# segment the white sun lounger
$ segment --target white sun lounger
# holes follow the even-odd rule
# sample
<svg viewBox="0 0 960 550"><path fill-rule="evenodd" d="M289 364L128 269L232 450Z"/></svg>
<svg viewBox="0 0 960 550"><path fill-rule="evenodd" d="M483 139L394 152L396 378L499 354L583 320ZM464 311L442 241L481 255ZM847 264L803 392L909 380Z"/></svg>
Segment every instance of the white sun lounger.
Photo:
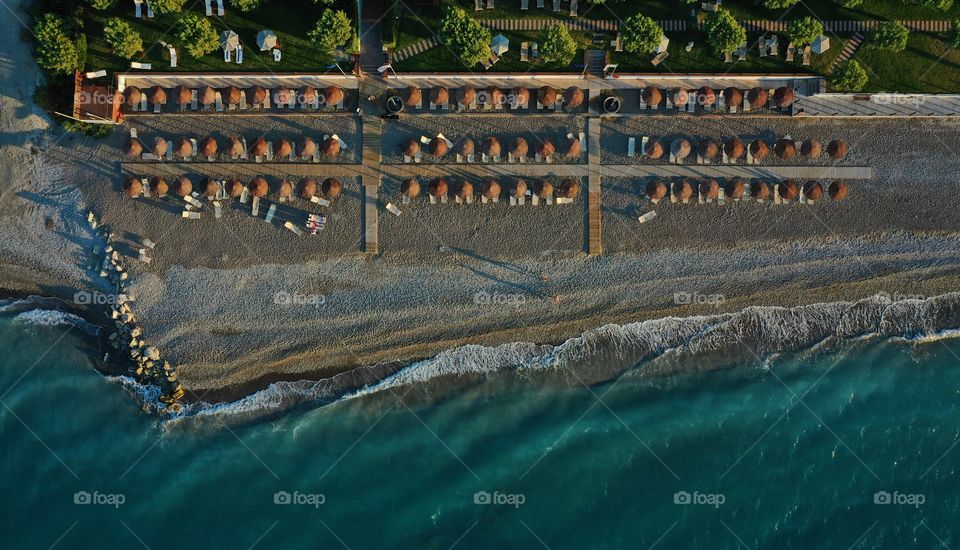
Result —
<svg viewBox="0 0 960 550"><path fill-rule="evenodd" d="M521 8L519 8L523 11L525 11L529 10L529 0L521 0Z"/></svg>
<svg viewBox="0 0 960 550"><path fill-rule="evenodd" d="M578 0L571 0L570 5L569 15L572 17L577 17L578 13Z"/></svg>
<svg viewBox="0 0 960 550"><path fill-rule="evenodd" d="M224 49L224 62L230 63L232 61L231 52L230 50Z"/></svg>
<svg viewBox="0 0 960 550"><path fill-rule="evenodd" d="M260 197L254 196L252 200L252 214L254 217L258 217L259 213Z"/></svg>
<svg viewBox="0 0 960 550"><path fill-rule="evenodd" d="M236 52L236 63L238 64L242 64L243 62L243 49L242 45L238 45ZM245 99L242 99L241 102L242 106L245 107Z"/></svg>
<svg viewBox="0 0 960 550"><path fill-rule="evenodd" d="M143 14L142 13L142 4L141 0L136 0L134 1L135 5L135 17L137 18L141 18Z"/></svg>
<svg viewBox="0 0 960 550"><path fill-rule="evenodd" d="M397 216L401 216L401 211L398 207L391 203L387 203L385 207L386 209L387 210Z"/></svg>
<svg viewBox="0 0 960 550"><path fill-rule="evenodd" d="M283 226L299 236L303 236L303 232L296 225L289 221L285 222L284 222Z"/></svg>
<svg viewBox="0 0 960 550"><path fill-rule="evenodd" d="M191 90L191 110L197 110L198 106L198 93L196 89L192 89L194 90Z"/></svg>
<svg viewBox="0 0 960 550"><path fill-rule="evenodd" d="M214 215L215 219L220 219L222 215L222 205L219 201L215 201L213 202L214 208Z"/></svg>
<svg viewBox="0 0 960 550"><path fill-rule="evenodd" d="M274 161L274 145L272 141L268 141L270 142L267 142L268 147L267 148L266 160L270 162Z"/></svg>
<svg viewBox="0 0 960 550"><path fill-rule="evenodd" d="M152 258L148 257L145 249L140 249L138 252L138 260L146 264L149 264L152 260Z"/></svg>
<svg viewBox="0 0 960 550"><path fill-rule="evenodd" d="M219 112L223 112L223 105L222 96L221 92L216 92L215 97L215 101L216 111Z"/></svg>
<svg viewBox="0 0 960 550"><path fill-rule="evenodd" d="M241 204L245 204L248 202L250 194L249 193L249 189L246 187L244 187L241 193L240 200Z"/></svg>
<svg viewBox="0 0 960 550"><path fill-rule="evenodd" d="M177 52L175 47L169 45L168 50L170 57L170 68L177 68Z"/></svg>
<svg viewBox="0 0 960 550"><path fill-rule="evenodd" d="M647 212L640 216L638 218L639 223L644 223L651 220L655 218L657 214L656 211L649 211L651 212Z"/></svg>
<svg viewBox="0 0 960 550"><path fill-rule="evenodd" d="M212 16L213 14L211 2L211 0L205 0L205 15L208 16Z"/></svg>
<svg viewBox="0 0 960 550"><path fill-rule="evenodd" d="M200 212L196 212L184 210L183 212L182 210L182 218L191 219L200 219L201 215Z"/></svg>
<svg viewBox="0 0 960 550"><path fill-rule="evenodd" d="M268 223L272 223L272 220L275 214L277 208L277 204L273 203L275 204L271 204L269 208L265 217L265 221Z"/></svg>
<svg viewBox="0 0 960 550"><path fill-rule="evenodd" d="M647 144L649 141L649 136L643 136L641 140L641 149L640 153L642 156L647 154L646 153Z"/></svg>
<svg viewBox="0 0 960 550"><path fill-rule="evenodd" d="M132 62L130 64L131 68L135 69L146 70L150 70L152 69L152 65L150 63Z"/></svg>
<svg viewBox="0 0 960 550"><path fill-rule="evenodd" d="M635 149L636 141L635 137L630 137L628 141L628 151L627 153L629 158L634 158L635 156Z"/></svg>
<svg viewBox="0 0 960 550"><path fill-rule="evenodd" d="M545 0L537 0L536 7L541 9L545 7Z"/></svg>
<svg viewBox="0 0 960 550"><path fill-rule="evenodd" d="M223 0L217 0L217 15L221 17L225 15L225 10L223 2Z"/></svg>
<svg viewBox="0 0 960 550"><path fill-rule="evenodd" d="M559 12L561 11L560 4L560 0L553 0L553 11L555 12Z"/></svg>
<svg viewBox="0 0 960 550"><path fill-rule="evenodd" d="M329 200L323 198L318 196L312 196L310 199L311 202L325 207L330 205L331 204Z"/></svg>

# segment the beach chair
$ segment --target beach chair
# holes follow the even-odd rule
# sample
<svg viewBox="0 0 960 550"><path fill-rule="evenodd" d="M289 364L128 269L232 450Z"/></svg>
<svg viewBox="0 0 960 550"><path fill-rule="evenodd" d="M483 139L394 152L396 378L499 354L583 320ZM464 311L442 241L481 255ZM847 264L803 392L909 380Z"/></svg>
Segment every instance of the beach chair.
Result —
<svg viewBox="0 0 960 550"><path fill-rule="evenodd" d="M138 255L137 259L142 262L146 264L148 264L153 260L147 254L147 250L145 249L139 249L138 251Z"/></svg>
<svg viewBox="0 0 960 550"><path fill-rule="evenodd" d="M688 42L684 49L685 49L686 52L691 52L693 48L695 43L694 41L689 41L691 42Z"/></svg>
<svg viewBox="0 0 960 550"><path fill-rule="evenodd" d="M141 18L143 14L142 13L142 0L134 0L135 6L135 17L137 18Z"/></svg>
<svg viewBox="0 0 960 550"><path fill-rule="evenodd" d="M716 102L717 109L721 111L725 109L726 106L725 101L725 97L723 93L721 93L717 95Z"/></svg>
<svg viewBox="0 0 960 550"><path fill-rule="evenodd" d="M572 17L577 17L578 4L578 0L571 0L569 14Z"/></svg>
<svg viewBox="0 0 960 550"><path fill-rule="evenodd" d="M246 204L248 202L250 195L248 187L244 187L241 193L240 199L240 203L242 204Z"/></svg>
<svg viewBox="0 0 960 550"><path fill-rule="evenodd" d="M762 36L758 41L759 57L763 58L767 56L767 48L765 39Z"/></svg>
<svg viewBox="0 0 960 550"><path fill-rule="evenodd" d="M296 225L289 221L285 221L287 222L284 222L283 226L292 232L299 236L303 236L303 233Z"/></svg>
<svg viewBox="0 0 960 550"><path fill-rule="evenodd" d="M641 148L640 152L641 156L645 156L646 155L646 151L647 145L649 141L649 136L642 136L641 143Z"/></svg>
<svg viewBox="0 0 960 550"><path fill-rule="evenodd" d="M191 110L195 110L194 111L198 109L198 93L196 89L192 89L194 90L191 90L191 100L190 104L191 106Z"/></svg>
<svg viewBox="0 0 960 550"><path fill-rule="evenodd" d="M170 57L170 68L177 68L177 52L175 47L169 45L168 50Z"/></svg>
<svg viewBox="0 0 960 550"><path fill-rule="evenodd" d="M252 200L252 214L254 217L258 217L259 211L260 197L259 197L254 196Z"/></svg>
<svg viewBox="0 0 960 550"><path fill-rule="evenodd" d="M146 70L150 70L152 69L152 65L150 63L132 62L130 64L131 68L135 69Z"/></svg>
<svg viewBox="0 0 960 550"><path fill-rule="evenodd" d="M279 62L281 61L282 53L280 49L276 48L272 50L273 56L273 58L275 62Z"/></svg>
<svg viewBox="0 0 960 550"><path fill-rule="evenodd" d="M228 63L232 62L232 58L231 51L225 49L224 52L224 62Z"/></svg>
<svg viewBox="0 0 960 550"><path fill-rule="evenodd" d="M651 61L652 65L655 66L659 65L662 62L669 56L669 52L665 50L654 57Z"/></svg>
<svg viewBox="0 0 960 550"><path fill-rule="evenodd" d="M317 196L312 196L310 199L311 202L320 206L325 207L330 206L330 201L321 197Z"/></svg>
<svg viewBox="0 0 960 550"><path fill-rule="evenodd" d="M213 14L211 2L211 0L205 0L205 15L208 16L212 16Z"/></svg>
<svg viewBox="0 0 960 550"><path fill-rule="evenodd" d="M634 158L635 156L635 148L636 142L635 137L630 137L628 141L628 153L627 153L629 158Z"/></svg>
<svg viewBox="0 0 960 550"><path fill-rule="evenodd" d="M219 91L215 93L215 99L216 111L219 112L223 112L223 106L222 95Z"/></svg>
<svg viewBox="0 0 960 550"><path fill-rule="evenodd" d="M690 93L688 96L688 102L687 107L689 112L693 113L696 109L697 97L697 93Z"/></svg>
<svg viewBox="0 0 960 550"><path fill-rule="evenodd" d="M622 44L621 33L618 32L615 39L610 42L610 46L614 48L616 52L622 52L623 50Z"/></svg>
<svg viewBox="0 0 960 550"><path fill-rule="evenodd" d="M793 42L790 42L787 47L785 55L785 62L794 62L794 56L795 50Z"/></svg>
<svg viewBox="0 0 960 550"><path fill-rule="evenodd" d="M213 202L214 208L214 215L215 219L220 219L222 216L222 205L219 201L215 201Z"/></svg>
<svg viewBox="0 0 960 550"><path fill-rule="evenodd" d="M724 55L724 62L727 63L733 63L733 56L732 52L726 52Z"/></svg>
<svg viewBox="0 0 960 550"><path fill-rule="evenodd" d="M491 10L495 8L494 4L494 0L486 0L486 9Z"/></svg>
<svg viewBox="0 0 960 550"><path fill-rule="evenodd" d="M149 18L153 18L155 14L152 8L152 5L148 2L146 2L147 11L146 13L146 17Z"/></svg>
<svg viewBox="0 0 960 550"><path fill-rule="evenodd" d="M173 144L172 140L167 140L167 160L173 160L174 152Z"/></svg>
<svg viewBox="0 0 960 550"><path fill-rule="evenodd" d="M752 165L754 164L754 160L750 150L750 149L749 145L746 149L746 161L747 165Z"/></svg>
<svg viewBox="0 0 960 550"><path fill-rule="evenodd" d="M187 210L183 210L185 211L182 211L182 218L189 219L200 219L201 216L200 212L191 211Z"/></svg>
<svg viewBox="0 0 960 550"><path fill-rule="evenodd" d="M238 45L236 51L236 64L242 64L243 60L243 49L242 45ZM242 107L245 107L245 98L241 98L241 103Z"/></svg>
<svg viewBox="0 0 960 550"><path fill-rule="evenodd" d="M531 45L531 55L532 59L538 59L539 57L538 47L538 43L534 41Z"/></svg>
<svg viewBox="0 0 960 550"><path fill-rule="evenodd" d="M809 66L811 63L811 55L812 51L810 45L804 47L803 51L802 64L804 66Z"/></svg>
<svg viewBox="0 0 960 550"><path fill-rule="evenodd" d="M389 202L385 205L386 210L390 212L396 216L400 216L401 214L401 210L395 205L390 202Z"/></svg>
<svg viewBox="0 0 960 550"><path fill-rule="evenodd" d="M529 9L529 0L521 0L521 8L519 8L523 11L525 11Z"/></svg>
<svg viewBox="0 0 960 550"><path fill-rule="evenodd" d="M561 10L560 4L560 0L553 0L553 11L556 12L560 12Z"/></svg>
<svg viewBox="0 0 960 550"><path fill-rule="evenodd" d="M717 205L721 206L725 205L726 201L725 192L723 188L724 187L720 187L718 191Z"/></svg>
<svg viewBox="0 0 960 550"><path fill-rule="evenodd" d="M195 138L190 138L190 140L192 147L191 156L186 159L188 161L192 159L193 155L196 155L198 151L198 146L197 142Z"/></svg>
<svg viewBox="0 0 960 550"><path fill-rule="evenodd" d="M656 211L650 211L645 213L638 217L638 222L642 224L655 218L657 214Z"/></svg>
<svg viewBox="0 0 960 550"><path fill-rule="evenodd" d="M223 0L217 0L217 15L222 17L225 16L225 11L224 7Z"/></svg>
<svg viewBox="0 0 960 550"><path fill-rule="evenodd" d="M272 220L275 214L277 208L277 204L273 203L275 204L271 204L269 208L265 217L265 221L268 223L272 223Z"/></svg>
<svg viewBox="0 0 960 550"><path fill-rule="evenodd" d="M545 0L537 0L537 2L536 7L541 9L545 7Z"/></svg>
<svg viewBox="0 0 960 550"><path fill-rule="evenodd" d="M529 44L528 42L521 42L520 58L521 62L529 62L528 52Z"/></svg>
<svg viewBox="0 0 960 550"><path fill-rule="evenodd" d="M475 11L482 11L483 9L483 0L475 0Z"/></svg>

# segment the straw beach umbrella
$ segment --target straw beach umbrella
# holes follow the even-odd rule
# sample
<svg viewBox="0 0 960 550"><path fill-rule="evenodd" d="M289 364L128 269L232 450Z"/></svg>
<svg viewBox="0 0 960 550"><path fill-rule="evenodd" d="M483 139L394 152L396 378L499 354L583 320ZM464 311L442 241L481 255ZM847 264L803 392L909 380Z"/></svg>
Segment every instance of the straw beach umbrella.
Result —
<svg viewBox="0 0 960 550"><path fill-rule="evenodd" d="M306 104L312 104L318 101L318 95L317 90L313 87L304 85L306 86L301 87L299 91L301 103Z"/></svg>
<svg viewBox="0 0 960 550"><path fill-rule="evenodd" d="M535 191L536 195L540 198L545 199L552 196L553 192L553 185L548 181L544 180L540 180L537 185Z"/></svg>
<svg viewBox="0 0 960 550"><path fill-rule="evenodd" d="M582 147L579 138L573 137L568 140L568 145L565 154L566 158L576 158L582 156Z"/></svg>
<svg viewBox="0 0 960 550"><path fill-rule="evenodd" d="M683 105L688 103L689 99L689 94L687 90L683 88L679 88L673 92L673 102L675 106Z"/></svg>
<svg viewBox="0 0 960 550"><path fill-rule="evenodd" d="M830 198L837 201L845 199L848 195L848 187L846 183L842 180L834 180L830 185L828 191Z"/></svg>
<svg viewBox="0 0 960 550"><path fill-rule="evenodd" d="M700 183L699 190L700 196L706 199L711 200L717 199L719 195L719 191L720 187L718 182L714 179L708 179Z"/></svg>
<svg viewBox="0 0 960 550"><path fill-rule="evenodd" d="M823 196L823 186L817 181L812 180L806 182L803 187L804 196L808 201L813 202L820 200Z"/></svg>
<svg viewBox="0 0 960 550"><path fill-rule="evenodd" d="M487 137L484 141L482 150L485 155L492 157L496 157L500 156L501 152L501 146L499 142L496 138L492 137Z"/></svg>
<svg viewBox="0 0 960 550"><path fill-rule="evenodd" d="M673 193L680 201L688 201L693 195L693 187L689 181L685 179L677 180L673 185Z"/></svg>
<svg viewBox="0 0 960 550"><path fill-rule="evenodd" d="M338 197L342 192L342 185L340 181L334 178L328 178L322 182L321 189L325 198L332 199Z"/></svg>
<svg viewBox="0 0 960 550"><path fill-rule="evenodd" d="M449 190L449 187L447 183L444 179L440 178L431 182L428 186L428 190L429 194L436 198L440 198L446 196Z"/></svg>
<svg viewBox="0 0 960 550"><path fill-rule="evenodd" d="M769 102L769 93L764 88L758 87L754 87L747 93L747 100L750 104L752 108L758 108L763 107Z"/></svg>
<svg viewBox="0 0 960 550"><path fill-rule="evenodd" d="M644 103L649 106L658 106L662 100L662 91L657 86L647 86L642 90L641 96Z"/></svg>
<svg viewBox="0 0 960 550"><path fill-rule="evenodd" d="M280 183L277 193L278 197L282 199L288 199L292 197L294 188L290 181L283 179Z"/></svg>
<svg viewBox="0 0 960 550"><path fill-rule="evenodd" d="M247 89L248 97L248 101L253 104L261 104L265 103L268 97L266 89L259 85L255 85Z"/></svg>
<svg viewBox="0 0 960 550"><path fill-rule="evenodd" d="M305 178L300 182L299 189L300 187L299 196L302 198L308 200L315 196L317 192L317 186L316 181L312 178Z"/></svg>
<svg viewBox="0 0 960 550"><path fill-rule="evenodd" d="M815 139L808 139L801 144L800 153L802 157L810 159L816 159L821 155L822 149L820 142Z"/></svg>
<svg viewBox="0 0 960 550"><path fill-rule="evenodd" d="M139 196L143 191L143 186L140 180L133 176L129 176L124 181L122 186L123 190L128 196L133 197Z"/></svg>
<svg viewBox="0 0 960 550"><path fill-rule="evenodd" d="M757 200L764 200L768 198L770 193L769 187L764 181L760 180L755 180L750 184L750 189L751 197Z"/></svg>
<svg viewBox="0 0 960 550"><path fill-rule="evenodd" d="M238 105L241 101L242 96L242 92L237 86L231 85L222 90L221 94L225 101L226 105Z"/></svg>
<svg viewBox="0 0 960 550"><path fill-rule="evenodd" d="M678 138L671 143L671 155L679 160L686 158L691 153L691 144L686 139Z"/></svg>
<svg viewBox="0 0 960 550"><path fill-rule="evenodd" d="M783 159L792 159L796 154L796 148L795 144L792 140L784 139L780 139L775 143L774 150L777 156Z"/></svg>
<svg viewBox="0 0 960 550"><path fill-rule="evenodd" d="M511 150L511 155L515 157L525 157L527 154L529 149L527 141L522 137L516 137L515 139L513 148Z"/></svg>
<svg viewBox="0 0 960 550"><path fill-rule="evenodd" d="M175 88L174 97L176 98L176 102L182 107L188 104L192 101L192 94L191 90L184 85L180 85Z"/></svg>
<svg viewBox="0 0 960 550"><path fill-rule="evenodd" d="M345 95L344 90L338 86L332 85L325 88L323 94L322 103L327 106L332 107L338 106L340 104L344 101Z"/></svg>
<svg viewBox="0 0 960 550"><path fill-rule="evenodd" d="M401 147L402 152L405 156L414 157L420 152L421 148L419 141L412 138L410 138L403 143Z"/></svg>
<svg viewBox="0 0 960 550"><path fill-rule="evenodd" d="M275 103L282 105L288 105L295 100L296 96L295 92L291 89L286 87L280 87L275 93Z"/></svg>
<svg viewBox="0 0 960 550"><path fill-rule="evenodd" d="M242 196L244 188L243 183L239 179L233 178L227 182L226 187L226 191L231 198L238 198Z"/></svg>
<svg viewBox="0 0 960 550"><path fill-rule="evenodd" d="M447 88L442 86L438 86L431 89L430 96L430 102L438 106L446 106L449 102L449 92Z"/></svg>
<svg viewBox="0 0 960 550"><path fill-rule="evenodd" d="M201 184L203 191L203 195L207 197L215 197L219 189L219 186L216 180L208 176L202 180Z"/></svg>
<svg viewBox="0 0 960 550"><path fill-rule="evenodd" d="M167 154L168 150L168 142L163 138L158 136L154 140L152 151L158 158L163 158Z"/></svg>
<svg viewBox="0 0 960 550"><path fill-rule="evenodd" d="M256 139L250 147L249 154L253 156L263 156L267 154L269 147L267 141L262 137Z"/></svg>
<svg viewBox="0 0 960 550"><path fill-rule="evenodd" d="M648 158L654 160L659 159L663 156L664 152L664 148L662 144L658 139L647 144L647 147L645 153Z"/></svg>
<svg viewBox="0 0 960 550"><path fill-rule="evenodd" d="M481 184L480 191L482 196L488 199L493 199L499 197L501 190L501 186L496 179L488 179Z"/></svg>
<svg viewBox="0 0 960 550"><path fill-rule="evenodd" d="M750 144L749 149L751 155L755 160L760 161L767 157L769 153L769 148L765 141L759 139L754 141Z"/></svg>
<svg viewBox="0 0 960 550"><path fill-rule="evenodd" d="M473 197L474 193L474 189L472 184L468 181L464 180L460 184L456 193L456 196L462 200Z"/></svg>
<svg viewBox="0 0 960 550"><path fill-rule="evenodd" d="M149 104L156 105L162 105L166 104L167 100L167 94L164 88L158 85L151 87L148 97Z"/></svg>
<svg viewBox="0 0 960 550"><path fill-rule="evenodd" d="M340 152L341 148L340 144L338 140L332 137L323 140L321 147L321 151L324 156L331 157L337 156Z"/></svg>
<svg viewBox="0 0 960 550"><path fill-rule="evenodd" d="M741 178L734 178L728 182L725 191L727 197L733 200L738 200L744 197L747 182Z"/></svg>
<svg viewBox="0 0 960 550"><path fill-rule="evenodd" d="M724 151L728 158L732 160L737 160L744 156L746 152L746 147L742 141L737 138L733 138L724 142Z"/></svg>
<svg viewBox="0 0 960 550"><path fill-rule="evenodd" d="M514 198L518 198L524 197L528 190L528 186L526 182L522 179L517 179L514 183L511 190L511 194Z"/></svg>
<svg viewBox="0 0 960 550"><path fill-rule="evenodd" d="M719 148L715 141L711 139L703 139L698 145L698 155L702 158L708 160L716 157L719 151Z"/></svg>
<svg viewBox="0 0 960 550"><path fill-rule="evenodd" d="M474 154L475 150L475 142L468 137L463 139L460 149L461 149L461 154L465 157L467 157Z"/></svg>
<svg viewBox="0 0 960 550"><path fill-rule="evenodd" d="M564 103L566 108L573 109L578 107L583 103L585 96L583 89L577 86L571 86L566 89L564 93Z"/></svg>
<svg viewBox="0 0 960 550"><path fill-rule="evenodd" d="M251 180L250 185L250 194L255 197L263 198L269 193L269 185L265 178L258 176Z"/></svg>
<svg viewBox="0 0 960 550"><path fill-rule="evenodd" d="M654 179L646 184L646 195L655 203L665 198L668 192L668 187L664 182L658 179Z"/></svg>
<svg viewBox="0 0 960 550"><path fill-rule="evenodd" d="M174 192L178 195L182 197L189 195L192 191L193 186L191 180L184 176L180 176L175 182L174 187Z"/></svg>
<svg viewBox="0 0 960 550"><path fill-rule="evenodd" d="M231 137L229 146L228 153L230 157L235 159L241 157L244 153L244 147L242 142L239 138L235 137Z"/></svg>
<svg viewBox="0 0 960 550"><path fill-rule="evenodd" d="M725 102L728 107L740 107L743 102L743 94L740 89L733 87L729 87L724 90L723 94L725 99Z"/></svg>
<svg viewBox="0 0 960 550"><path fill-rule="evenodd" d="M787 201L794 200L799 196L799 188L796 181L787 179L779 185L778 191L782 199Z"/></svg>
<svg viewBox="0 0 960 550"><path fill-rule="evenodd" d="M128 106L134 107L137 106L141 103L143 95L141 91L138 87L134 86L129 86L124 89L123 95Z"/></svg>
<svg viewBox="0 0 960 550"><path fill-rule="evenodd" d="M174 152L176 156L183 158L190 157L193 153L193 147L191 142L185 138L179 138L176 144Z"/></svg>
<svg viewBox="0 0 960 550"><path fill-rule="evenodd" d="M780 87L775 90L774 99L775 104L780 108L785 108L789 107L793 104L795 97L795 93L793 89L785 87Z"/></svg>
<svg viewBox="0 0 960 550"><path fill-rule="evenodd" d="M560 187L560 196L569 199L575 199L581 193L581 183L578 181L570 179L563 182Z"/></svg>
<svg viewBox="0 0 960 550"><path fill-rule="evenodd" d="M169 191L169 186L163 177L159 176L153 179L151 186L152 193L154 197L162 197L167 195Z"/></svg>
<svg viewBox="0 0 960 550"><path fill-rule="evenodd" d="M210 157L216 154L218 149L218 145L215 139L209 136L201 139L198 145L199 149L199 153L204 156Z"/></svg>
<svg viewBox="0 0 960 550"><path fill-rule="evenodd" d="M317 152L317 146L313 139L309 137L303 137L298 141L297 148L297 155L301 157L313 157Z"/></svg>
<svg viewBox="0 0 960 550"><path fill-rule="evenodd" d="M277 142L275 153L276 157L287 159L293 152L293 145L288 139L282 138Z"/></svg>
<svg viewBox="0 0 960 550"><path fill-rule="evenodd" d="M538 89L538 102L544 106L544 107L551 106L556 102L557 98L557 90L550 86L544 86Z"/></svg>
<svg viewBox="0 0 960 550"><path fill-rule="evenodd" d="M401 183L400 190L401 194L409 198L414 198L420 195L421 189L419 182L415 178L411 178L406 180Z"/></svg>
<svg viewBox="0 0 960 550"><path fill-rule="evenodd" d="M200 88L198 95L199 103L204 106L208 106L214 104L216 99L216 94L214 90L209 86L205 85Z"/></svg>
<svg viewBox="0 0 960 550"><path fill-rule="evenodd" d="M476 99L476 90L472 87L467 86L458 88L456 96L459 104L464 105L470 105L474 103Z"/></svg>
<svg viewBox="0 0 960 550"><path fill-rule="evenodd" d="M544 139L537 143L536 150L537 154L544 158L546 158L554 154L555 150L554 144L548 139Z"/></svg>
<svg viewBox="0 0 960 550"><path fill-rule="evenodd" d="M142 154L143 150L143 145L138 139L134 138L128 138L125 142L122 148L124 154L129 157L134 158L138 157Z"/></svg>
<svg viewBox="0 0 960 550"><path fill-rule="evenodd" d="M706 108L714 104L716 100L716 95L713 89L707 86L702 86L697 92L698 101L703 108Z"/></svg>
<svg viewBox="0 0 960 550"><path fill-rule="evenodd" d="M490 106L495 107L503 103L503 93L498 87L494 86L490 86L487 90L485 96L485 104Z"/></svg>
<svg viewBox="0 0 960 550"><path fill-rule="evenodd" d="M436 137L429 142L428 148L431 155L436 158L442 157L444 155L448 152L448 147L447 142L443 139Z"/></svg>
<svg viewBox="0 0 960 550"><path fill-rule="evenodd" d="M845 141L841 140L832 140L827 147L827 151L830 157L835 160L841 160L848 154L848 147Z"/></svg>
<svg viewBox="0 0 960 550"><path fill-rule="evenodd" d="M528 105L530 97L530 92L528 88L524 87L514 87L511 92L511 101L514 106L522 107Z"/></svg>
<svg viewBox="0 0 960 550"><path fill-rule="evenodd" d="M417 106L422 104L422 90L418 87L410 86L405 89L403 93L404 105L409 108L416 108Z"/></svg>

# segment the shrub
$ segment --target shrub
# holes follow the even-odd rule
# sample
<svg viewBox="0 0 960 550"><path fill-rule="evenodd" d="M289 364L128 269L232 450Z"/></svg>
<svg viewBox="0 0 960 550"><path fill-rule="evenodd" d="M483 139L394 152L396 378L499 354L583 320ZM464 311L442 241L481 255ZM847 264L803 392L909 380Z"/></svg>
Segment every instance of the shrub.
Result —
<svg viewBox="0 0 960 550"><path fill-rule="evenodd" d="M793 6L799 1L797 0L764 0L763 4L766 8L773 9L781 9Z"/></svg>
<svg viewBox="0 0 960 550"><path fill-rule="evenodd" d="M906 49L907 44L909 37L909 31L902 23L895 21L887 21L882 23L874 36L874 40L879 47L896 52L900 52Z"/></svg>
<svg viewBox="0 0 960 550"><path fill-rule="evenodd" d="M36 38L36 61L39 66L55 73L67 74L82 68L82 61L76 44L69 37L65 21L61 18L51 13L47 13L40 17L36 23L33 31Z"/></svg>
<svg viewBox="0 0 960 550"><path fill-rule="evenodd" d="M151 0L150 3L155 13L159 14L168 14L181 12L186 0Z"/></svg>
<svg viewBox="0 0 960 550"><path fill-rule="evenodd" d="M641 54L652 53L659 45L663 32L660 26L651 18L637 14L626 19L622 28L622 41L624 50L630 53L639 53Z"/></svg>
<svg viewBox="0 0 960 550"><path fill-rule="evenodd" d="M133 28L130 24L119 18L114 17L106 20L104 28L104 37L106 41L111 47L114 54L120 57L129 59L134 57L137 53L143 50L143 45L141 36Z"/></svg>
<svg viewBox="0 0 960 550"><path fill-rule="evenodd" d="M351 21L345 12L341 10L334 10L327 8L322 13L314 29L309 32L308 36L328 58L327 62L338 48L349 50L353 44L354 32Z"/></svg>
<svg viewBox="0 0 960 550"><path fill-rule="evenodd" d="M100 10L106 10L111 8L117 4L117 0L88 0L89 4L95 9Z"/></svg>
<svg viewBox="0 0 960 550"><path fill-rule="evenodd" d="M539 50L541 58L545 63L552 64L561 64L566 65L570 63L576 54L577 49L577 45L564 24L557 24L544 27L539 33L538 38L540 42Z"/></svg>
<svg viewBox="0 0 960 550"><path fill-rule="evenodd" d="M707 36L707 43L713 48L715 52L721 55L732 52L737 48L747 39L746 31L739 24L729 11L724 9L720 9L709 17L706 23L705 28Z"/></svg>
<svg viewBox="0 0 960 550"><path fill-rule="evenodd" d="M458 57L465 66L470 67L483 62L489 57L490 53L489 45L492 38L491 33L463 9L453 6L448 6L440 26L441 31L445 45Z"/></svg>
<svg viewBox="0 0 960 550"><path fill-rule="evenodd" d="M960 17L954 21L953 27L955 27L950 36L951 46L954 48L960 48Z"/></svg>
<svg viewBox="0 0 960 550"><path fill-rule="evenodd" d="M820 35L824 33L824 28L821 22L813 17L808 16L792 22L789 28L788 34L792 42L796 45L803 45L811 43Z"/></svg>
<svg viewBox="0 0 960 550"><path fill-rule="evenodd" d="M180 17L177 35L183 48L191 57L198 58L219 48L219 37L213 26L208 19L195 12L189 12Z"/></svg>
<svg viewBox="0 0 960 550"><path fill-rule="evenodd" d="M263 4L263 0L230 0L231 5L239 11L244 12L248 12L258 8Z"/></svg>
<svg viewBox="0 0 960 550"><path fill-rule="evenodd" d="M857 7L862 4L862 0L841 0L840 5L845 8L853 8Z"/></svg>
<svg viewBox="0 0 960 550"><path fill-rule="evenodd" d="M841 91L859 91L865 86L868 80L868 75L862 64L855 60L848 60L835 71L831 77L831 83L834 88Z"/></svg>

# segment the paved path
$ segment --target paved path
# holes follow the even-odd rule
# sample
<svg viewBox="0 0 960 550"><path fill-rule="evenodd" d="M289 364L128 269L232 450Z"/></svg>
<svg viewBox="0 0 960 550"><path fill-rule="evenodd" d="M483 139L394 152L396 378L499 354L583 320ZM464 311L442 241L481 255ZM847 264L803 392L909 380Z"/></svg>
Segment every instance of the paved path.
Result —
<svg viewBox="0 0 960 550"><path fill-rule="evenodd" d="M599 118L589 118L587 122L588 129L587 146L588 169L587 204L587 254L592 255L602 254L601 200L601 174L603 168L600 164L601 160L601 146L600 142L601 126Z"/></svg>
<svg viewBox="0 0 960 550"><path fill-rule="evenodd" d="M839 117L960 117L960 95L954 94L925 95L919 94L820 94L812 97L802 97L798 99L796 116Z"/></svg>
<svg viewBox="0 0 960 550"><path fill-rule="evenodd" d="M378 254L379 250L378 217L378 197L382 157L381 152L382 130L383 120L375 116L368 116L363 118L363 143L361 151L361 161L363 168L361 180L364 191L364 213L363 217L364 237L364 251L369 254Z"/></svg>

